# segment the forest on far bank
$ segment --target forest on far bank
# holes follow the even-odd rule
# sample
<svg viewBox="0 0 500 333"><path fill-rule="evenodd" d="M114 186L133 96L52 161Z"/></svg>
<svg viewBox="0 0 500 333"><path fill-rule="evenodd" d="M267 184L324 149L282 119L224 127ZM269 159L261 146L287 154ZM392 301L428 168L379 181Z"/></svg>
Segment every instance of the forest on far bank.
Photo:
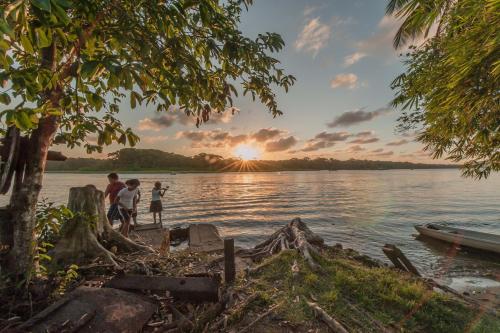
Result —
<svg viewBox="0 0 500 333"><path fill-rule="evenodd" d="M293 158L285 160L258 160L244 161L234 158L224 158L218 155L203 153L193 156L188 156L151 149L124 148L108 155L108 159L84 158L69 158L65 161L48 161L47 171L52 172L60 171L65 172L120 171L164 171L219 172L252 171L283 171L306 170L373 170L396 169L429 169L458 168L458 165L431 164L385 161L361 160L351 159L343 161L329 158Z"/></svg>

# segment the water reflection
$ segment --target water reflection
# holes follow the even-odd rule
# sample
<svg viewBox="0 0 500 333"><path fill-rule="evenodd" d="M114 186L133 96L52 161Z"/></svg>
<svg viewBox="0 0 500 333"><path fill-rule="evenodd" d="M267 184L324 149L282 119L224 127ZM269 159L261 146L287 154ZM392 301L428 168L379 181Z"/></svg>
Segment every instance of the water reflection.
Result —
<svg viewBox="0 0 500 333"><path fill-rule="evenodd" d="M487 180L480 182L461 178L458 170L388 170L381 171L294 172L266 173L182 174L145 174L123 175L123 179L140 178L143 198L139 205L139 222L148 223L153 220L149 210L149 202L154 181L159 181L171 187L164 197L164 208L165 224L171 226L200 222L213 223L220 228L223 235L234 237L239 246L252 246L295 217L300 217L329 243L341 243L374 257L385 260L381 248L386 243L392 243L401 248L422 272L437 277L444 269L449 276L466 273L472 275L492 274L497 276L500 271L498 260L462 253L450 260L445 258L446 251L440 251L426 243L414 239L414 225L428 223L449 223L455 226L500 233L500 175L494 175ZM104 190L107 181L104 174L47 174L42 195L52 201L66 204L69 187L93 184ZM7 202L7 197L0 197L0 204Z"/></svg>

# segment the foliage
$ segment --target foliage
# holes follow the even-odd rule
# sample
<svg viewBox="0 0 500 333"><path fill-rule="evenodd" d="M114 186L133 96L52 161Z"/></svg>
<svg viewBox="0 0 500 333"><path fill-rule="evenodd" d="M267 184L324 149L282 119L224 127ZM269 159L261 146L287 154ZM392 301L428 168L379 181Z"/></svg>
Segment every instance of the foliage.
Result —
<svg viewBox="0 0 500 333"><path fill-rule="evenodd" d="M288 250L266 260L252 276L253 292L260 296L255 302L263 302L266 307L270 304L278 304L285 301L286 306L278 308L279 317L288 321L293 325L314 321L314 315L306 304L304 299L313 299L327 312L349 328L349 331L358 332L380 331L380 328L374 325L375 320L387 327L396 326L396 331L407 332L494 332L500 328L500 320L448 296L435 292L421 280L395 270L384 267L368 268L342 251L329 251L315 258L322 268L321 273L313 272L302 256L295 251ZM295 276L290 268L296 261L300 271ZM242 285L249 285L248 280L242 280ZM227 322L234 322L236 318L229 317ZM250 306L256 306L254 301Z"/></svg>
<svg viewBox="0 0 500 333"><path fill-rule="evenodd" d="M58 271L57 274L60 280L58 285L57 292L61 295L65 293L72 283L76 281L79 277L78 272L79 267L77 265L73 264L72 264L65 270Z"/></svg>
<svg viewBox="0 0 500 333"><path fill-rule="evenodd" d="M464 0L460 1L430 1L425 3L448 6L445 13L441 18L441 33L431 39L421 47L411 49L405 61L407 71L395 79L391 86L397 93L392 105L402 107L403 113L400 119L400 129L405 130L417 128L420 133L418 140L425 144L436 159L442 156L456 162L464 162L462 174L479 178L486 177L493 171L500 171L500 102L498 92L500 84L500 62L498 58L500 47L498 32L500 25L500 2L496 0ZM411 11L413 7L407 7L411 17L416 15L421 18L415 20L422 23L420 29L429 26L436 14ZM410 35L419 30L414 27L405 32ZM403 24L401 30L408 28ZM409 1L414 3L422 1Z"/></svg>
<svg viewBox="0 0 500 333"><path fill-rule="evenodd" d="M51 258L47 253L55 244L59 236L60 232L66 221L73 218L73 213L66 207L62 205L58 207L54 205L54 203L43 200L37 204L36 217L35 235L36 243L36 247L38 255L39 267L40 273L47 274L47 269L44 264L44 262L50 262Z"/></svg>
<svg viewBox="0 0 500 333"><path fill-rule="evenodd" d="M102 151L102 146L117 143L134 145L139 138L128 128L124 128L116 116L128 98L131 110L143 104L155 106L157 111L168 111L175 105L197 119L197 125L208 120L211 112L223 112L232 101L238 90L233 83L239 83L244 93L261 100L275 116L280 114L272 86L288 89L294 82L295 78L284 73L277 60L268 54L281 50L284 45L282 38L274 33L259 34L255 39L246 38L237 28L243 8L252 4L252 0L159 0L137 1L95 0L16 0L0 7L0 81L4 82L6 90L0 93L0 102L10 107L0 113L1 118L8 126L13 125L29 133L46 117L56 117L60 128L54 141L72 147L83 145L88 152Z"/></svg>
<svg viewBox="0 0 500 333"><path fill-rule="evenodd" d="M436 30L436 35L439 36L446 23L445 19L452 7L453 0L433 0L429 1L413 0L389 0L386 10L387 15L394 15L396 18L404 20L394 38L394 47L398 48L406 44L408 41L413 40L421 36L428 37L431 29L437 24Z"/></svg>
<svg viewBox="0 0 500 333"><path fill-rule="evenodd" d="M286 160L268 161L243 161L232 158L224 158L218 155L201 153L191 157L152 149L146 149L124 148L112 154L109 159L71 158L63 162L55 162L49 161L47 171L75 171L86 172L99 171L103 172L116 171L147 171L151 172L160 171L210 171L214 172L231 171L274 171L297 170L347 170L351 169L364 170L403 169L456 168L452 165L420 164L404 162L358 160L353 159L342 161L334 159L322 158L311 159L306 157L301 159L295 158Z"/></svg>

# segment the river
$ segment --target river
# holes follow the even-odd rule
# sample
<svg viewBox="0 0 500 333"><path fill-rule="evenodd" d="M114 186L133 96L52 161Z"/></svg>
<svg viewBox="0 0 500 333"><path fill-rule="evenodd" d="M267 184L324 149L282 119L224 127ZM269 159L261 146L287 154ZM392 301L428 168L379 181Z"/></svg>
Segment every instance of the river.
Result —
<svg viewBox="0 0 500 333"><path fill-rule="evenodd" d="M240 246L252 246L295 217L301 217L313 231L319 234L330 244L340 243L368 255L386 261L380 247L387 243L396 244L426 276L450 278L468 276L485 277L500 281L500 263L497 257L466 251L448 256L448 248L439 242L416 240L414 225L432 222L500 234L500 175L496 174L485 180L478 181L461 177L458 169L440 170L410 170L287 172L184 174L123 174L122 179L140 178L143 198L139 205L139 223L151 223L152 217L148 211L153 183L159 181L171 187L164 197L164 225L171 227L199 222L212 223L218 227L223 237L235 237L236 244ZM66 204L69 187L93 184L103 190L108 182L104 174L66 174L48 173L45 178L42 196L49 201ZM8 199L4 195L0 200L3 205Z"/></svg>

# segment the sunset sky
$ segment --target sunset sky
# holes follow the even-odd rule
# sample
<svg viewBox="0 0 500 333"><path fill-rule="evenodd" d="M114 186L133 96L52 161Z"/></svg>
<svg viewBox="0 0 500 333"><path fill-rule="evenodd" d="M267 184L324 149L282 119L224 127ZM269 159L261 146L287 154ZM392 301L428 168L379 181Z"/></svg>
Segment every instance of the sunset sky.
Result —
<svg viewBox="0 0 500 333"><path fill-rule="evenodd" d="M227 157L248 154L250 158L273 159L285 159L305 156L344 159L350 158L422 162L431 162L421 145L414 142L412 136L402 136L395 133L396 120L399 112L387 107L394 94L389 87L391 81L404 70L397 52L392 47L392 39L399 23L395 19L384 16L387 0L319 0L315 1L297 0L256 0L254 5L243 15L241 29L248 37L254 37L259 33L268 31L280 33L286 44L285 49L276 55L287 72L296 76L297 81L287 95L284 91L277 91L280 108L285 115L274 119L264 106L245 97L235 99L235 106L238 110L233 117L230 112L214 117L209 123L196 128L193 122L181 113L156 114L153 107L144 107L131 111L127 101L122 104L120 118L126 126L132 127L141 138L138 148L152 148L189 155L205 152L217 154ZM69 156L85 156L83 149L64 152ZM122 147L114 145L106 148L104 155L93 155L101 157Z"/></svg>

